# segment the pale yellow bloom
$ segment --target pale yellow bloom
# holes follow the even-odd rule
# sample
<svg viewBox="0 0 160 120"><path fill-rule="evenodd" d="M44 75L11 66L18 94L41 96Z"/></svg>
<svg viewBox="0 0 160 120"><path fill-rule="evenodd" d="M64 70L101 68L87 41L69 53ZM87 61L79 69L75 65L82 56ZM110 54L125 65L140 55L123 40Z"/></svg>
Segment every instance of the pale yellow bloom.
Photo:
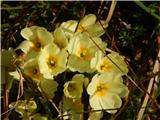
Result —
<svg viewBox="0 0 160 120"><path fill-rule="evenodd" d="M65 71L66 69L66 65L68 54L66 50L65 49L61 50L58 48L56 44L52 43L44 47L44 48L41 52L39 58L39 63L40 71L43 75L45 78L49 79L53 79L53 76L55 76Z"/></svg>
<svg viewBox="0 0 160 120"><path fill-rule="evenodd" d="M73 35L76 29L76 27L78 23L77 21L73 20L68 20L70 21L63 22L60 27L61 27L65 34L66 34L67 38L71 38Z"/></svg>
<svg viewBox="0 0 160 120"><path fill-rule="evenodd" d="M90 61L95 54L98 49L98 48L93 42L87 35L82 33L81 34L77 33L79 34L76 34L71 38L69 43L68 46L68 50L71 55L70 56L68 62L68 66L71 71L88 72L93 72L93 71L90 67ZM102 42L103 41L99 38L98 37L94 37L93 39L96 43L99 46L104 50L106 46L106 43Z"/></svg>
<svg viewBox="0 0 160 120"><path fill-rule="evenodd" d="M15 106L15 111L19 113L23 119L23 117L26 117L26 115L30 115L34 113L36 110L37 109L37 105L35 101L31 100L27 101L29 100L18 100L17 102L13 102L8 106L11 108L13 108ZM16 104L16 106L14 105Z"/></svg>
<svg viewBox="0 0 160 120"><path fill-rule="evenodd" d="M32 78L32 80L34 80L43 91L48 94L51 98L54 97L54 93L57 89L58 84L57 83L57 82L52 79L54 78L50 79L45 79L41 73L40 72L40 71L37 58L34 58L29 60L25 63L24 67L24 71L28 76Z"/></svg>
<svg viewBox="0 0 160 120"><path fill-rule="evenodd" d="M41 73L40 72L38 63L37 58L32 58L34 59L31 59L26 62L25 61L24 67L24 71L28 76L32 78L32 80L35 80L36 82L40 82L40 81L42 77Z"/></svg>
<svg viewBox="0 0 160 120"><path fill-rule="evenodd" d="M63 111L68 113L69 114L71 115L67 116L72 120L83 120L83 114L77 114L83 112L84 105L82 104L81 99L77 100L74 100L70 98L68 98L64 96L63 97Z"/></svg>
<svg viewBox="0 0 160 120"><path fill-rule="evenodd" d="M74 33L75 32L84 33L90 35L92 37L98 37L104 34L105 32L104 28L105 29L108 26L106 22L105 21L101 21L101 25L99 22L96 22L96 18L97 19L95 15L93 14L89 14L87 15L86 15L80 20L79 25L78 22L79 21L72 20L66 21L68 22L63 22L61 25L62 28L69 37L72 37ZM77 26L77 24L78 25L78 29ZM77 27L77 31L76 30Z"/></svg>
<svg viewBox="0 0 160 120"><path fill-rule="evenodd" d="M128 88L124 85L120 74L117 74L113 72L108 72L100 75L96 74L92 79L91 83L88 86L87 91L90 96L89 103L90 101L90 106L95 110L108 109L107 112L111 113L115 113L117 110L117 109L121 107L122 103L121 98L119 97L123 97L127 96L128 92ZM110 110L113 109L115 110Z"/></svg>
<svg viewBox="0 0 160 120"><path fill-rule="evenodd" d="M121 73L123 75L128 73L128 69L127 65L124 60L124 57L119 55L118 53L114 52L111 53L106 56L105 57L101 51L97 51L94 58L92 58L91 62L90 66L91 64L91 68L95 69L99 72L101 73L110 72L112 71L118 73L116 74Z"/></svg>
<svg viewBox="0 0 160 120"><path fill-rule="evenodd" d="M27 40L26 40L22 42L21 42L17 48L15 50L21 49L26 55L29 51L30 51L33 46L33 43L31 41Z"/></svg>
<svg viewBox="0 0 160 120"><path fill-rule="evenodd" d="M87 14L89 15L85 15L80 22L78 27L77 32L83 33L83 32L88 34L92 37L98 37L104 34L105 32L104 28L106 28L108 26L105 21L101 21L101 25L99 22L96 22L96 18L97 19L95 15L93 14Z"/></svg>
<svg viewBox="0 0 160 120"><path fill-rule="evenodd" d="M56 81L49 79L45 79L41 80L41 81L39 85L42 90L46 93L47 93L48 96L49 94L50 98L53 98L55 95L56 90L57 92L58 83Z"/></svg>
<svg viewBox="0 0 160 120"><path fill-rule="evenodd" d="M73 76L72 80L65 83L64 86L64 90L63 90L66 97L74 99L80 99L82 95L83 89L83 85L85 85L85 83L86 83L90 80L87 78L85 78L83 74L77 74Z"/></svg>
<svg viewBox="0 0 160 120"><path fill-rule="evenodd" d="M26 53L31 52L28 57L29 58L33 58L31 57L37 56L43 47L48 44L53 42L54 39L52 34L44 28L42 27L37 26L33 26L31 27L25 28L21 30L21 33L22 37L26 39L28 41L24 41L18 46L17 50L18 48L20 49L24 52Z"/></svg>
<svg viewBox="0 0 160 120"><path fill-rule="evenodd" d="M81 103L81 99L74 100L70 98L63 96L63 100L64 108L67 110L71 109L71 111L78 112L82 112L83 110L83 104Z"/></svg>
<svg viewBox="0 0 160 120"><path fill-rule="evenodd" d="M68 40L64 32L61 27L59 27L55 29L54 34L54 39L55 37L54 42L60 49L66 48L68 44Z"/></svg>
<svg viewBox="0 0 160 120"><path fill-rule="evenodd" d="M42 115L38 113L34 114L36 112L37 106L36 102L33 100L19 100L16 102L12 102L9 106L9 108L14 108L16 112L18 112L21 116L22 120L48 120L48 117L46 116L42 116Z"/></svg>

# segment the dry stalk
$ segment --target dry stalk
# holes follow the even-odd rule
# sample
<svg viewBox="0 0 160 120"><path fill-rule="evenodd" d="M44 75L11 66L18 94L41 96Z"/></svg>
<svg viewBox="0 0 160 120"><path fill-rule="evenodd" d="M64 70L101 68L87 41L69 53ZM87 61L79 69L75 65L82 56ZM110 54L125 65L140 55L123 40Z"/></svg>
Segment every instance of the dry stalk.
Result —
<svg viewBox="0 0 160 120"><path fill-rule="evenodd" d="M146 92L146 94L142 104L141 109L140 108L139 112L137 116L137 120L141 120L145 111L145 109L149 100L149 96ZM158 81L158 75L156 75L156 76L151 78L148 86L147 92L150 94L152 90L154 87L152 86L156 86L156 83L153 81ZM153 72L154 73L158 72L160 69L160 64L158 60L156 60L154 65ZM160 49L158 53L158 59L160 56Z"/></svg>
<svg viewBox="0 0 160 120"><path fill-rule="evenodd" d="M118 1L112 0L111 6L106 20L107 25L111 19L116 6L117 2Z"/></svg>

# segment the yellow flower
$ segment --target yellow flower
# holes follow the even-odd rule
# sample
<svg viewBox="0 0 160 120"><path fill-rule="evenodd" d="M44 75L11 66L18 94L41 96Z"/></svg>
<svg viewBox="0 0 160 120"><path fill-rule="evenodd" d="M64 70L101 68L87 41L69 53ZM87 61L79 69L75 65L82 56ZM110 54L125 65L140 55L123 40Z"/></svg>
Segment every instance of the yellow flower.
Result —
<svg viewBox="0 0 160 120"><path fill-rule="evenodd" d="M82 114L77 114L83 112L83 108L84 106L81 101L81 99L77 100L74 100L70 98L68 98L64 96L63 97L63 111L66 113L70 114L68 117L72 120L83 120L83 118Z"/></svg>
<svg viewBox="0 0 160 120"><path fill-rule="evenodd" d="M48 96L49 94L50 98L53 98L55 94L53 94L57 91L58 83L56 81L49 79L45 79L41 80L41 81L39 85L42 90L46 93L47 93Z"/></svg>
<svg viewBox="0 0 160 120"><path fill-rule="evenodd" d="M77 74L73 76L72 81L69 81L64 84L64 90L63 90L66 97L74 99L80 99L82 95L83 89L83 83L85 86L85 82L86 83L89 81L88 78L85 78L84 75L80 74Z"/></svg>
<svg viewBox="0 0 160 120"><path fill-rule="evenodd" d="M44 48L41 52L39 58L39 63L40 71L43 75L45 78L49 79L53 79L53 76L55 76L65 71L66 69L66 64L68 55L66 50L64 49L60 51L60 49L53 43L51 43L44 47Z"/></svg>
<svg viewBox="0 0 160 120"><path fill-rule="evenodd" d="M85 33L89 34L92 37L98 37L104 34L105 32L104 28L106 28L108 26L106 22L105 21L101 21L101 25L99 22L96 22L96 18L97 19L95 15L93 14L87 14L89 15L85 15L83 19L82 17L82 21L81 19L79 25L78 22L73 20L68 21L61 24L62 29L67 33L65 34L69 34L67 35L71 37L71 35L72 37L76 29L76 28L78 24L78 28L76 32Z"/></svg>
<svg viewBox="0 0 160 120"><path fill-rule="evenodd" d="M68 20L70 21L63 22L60 26L64 32L67 37L67 38L71 38L75 32L77 24L78 24L78 22L74 20Z"/></svg>
<svg viewBox="0 0 160 120"><path fill-rule="evenodd" d="M78 112L82 112L83 110L83 104L81 103L81 99L74 100L70 98L63 96L64 108L67 110L71 109L71 111Z"/></svg>
<svg viewBox="0 0 160 120"><path fill-rule="evenodd" d="M124 60L124 57L119 55L118 53L114 52L111 53L106 56L105 57L101 51L97 51L94 58L92 58L91 62L90 66L91 64L91 68L95 69L99 72L102 73L109 72L113 71L117 73L121 73L123 75L128 73L128 70L127 65Z"/></svg>
<svg viewBox="0 0 160 120"><path fill-rule="evenodd" d="M76 33L78 34L76 34L71 38L69 43L68 46L68 50L71 55L70 56L68 62L68 66L71 71L88 72L93 72L93 71L90 67L90 61L91 59L95 54L98 49L98 48L93 42L87 35L82 33L83 34ZM96 43L99 46L104 50L106 46L106 43L102 42L101 38L95 37L93 39Z"/></svg>
<svg viewBox="0 0 160 120"><path fill-rule="evenodd" d="M15 50L21 49L25 54L27 54L33 46L33 43L30 41L26 40L22 42L21 42L17 48Z"/></svg>
<svg viewBox="0 0 160 120"><path fill-rule="evenodd" d="M54 39L52 34L45 29L45 28L37 26L33 26L31 27L25 28L21 30L21 33L22 37L26 39L28 41L23 41L17 49L19 48L20 49L24 52L27 53L31 51L32 51L29 57L27 58L32 58L33 56L37 56L37 54L41 51L41 47L42 48L46 45L53 42Z"/></svg>
<svg viewBox="0 0 160 120"><path fill-rule="evenodd" d="M52 79L54 78L50 79L45 79L41 73L40 72L39 66L38 63L38 59L36 58L34 58L29 60L25 63L24 68L24 72L34 80L37 82L38 86L40 86L40 88L52 98L53 96L54 98L54 93L57 89L58 84L57 83L57 82Z"/></svg>
<svg viewBox="0 0 160 120"><path fill-rule="evenodd" d="M16 102L13 102L9 105L9 108L13 108L15 104L16 103L17 104L15 108L15 111L19 113L21 116L22 117L26 117L26 115L30 115L34 113L36 111L37 107L37 105L35 101L31 100L27 101L29 100L18 100L17 103Z"/></svg>
<svg viewBox="0 0 160 120"><path fill-rule="evenodd" d="M90 105L94 110L108 109L107 112L111 113L115 113L117 110L117 109L121 107L122 102L120 98L120 97L124 97L127 96L128 92L128 88L124 85L120 74L117 74L113 72L108 72L100 75L96 74L92 79L91 83L88 86L87 91L90 96L90 101L89 99ZM110 110L113 109L115 110Z"/></svg>
<svg viewBox="0 0 160 120"><path fill-rule="evenodd" d="M33 79L31 80L36 80L34 81L39 82L41 80L42 76L40 72L38 63L37 58L35 58L28 60L24 65L24 72L29 76Z"/></svg>
<svg viewBox="0 0 160 120"><path fill-rule="evenodd" d="M95 15L93 14L89 14L85 16L84 17L80 22L78 27L77 32L83 33L83 32L87 33L92 37L98 37L104 34L105 32L104 28L108 27L107 26L107 24L103 21L101 21L102 25L98 22L96 22L96 18L97 19Z"/></svg>
<svg viewBox="0 0 160 120"><path fill-rule="evenodd" d="M54 39L55 37L54 42L60 49L66 48L68 44L68 40L64 32L61 27L59 27L55 29L54 34Z"/></svg>

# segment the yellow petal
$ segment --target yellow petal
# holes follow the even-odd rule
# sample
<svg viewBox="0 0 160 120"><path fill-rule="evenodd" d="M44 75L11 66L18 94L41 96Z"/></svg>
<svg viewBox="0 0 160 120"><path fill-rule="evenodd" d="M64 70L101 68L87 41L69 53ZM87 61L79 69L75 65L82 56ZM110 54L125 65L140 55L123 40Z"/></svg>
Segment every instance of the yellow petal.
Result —
<svg viewBox="0 0 160 120"><path fill-rule="evenodd" d="M56 81L51 80L47 79L44 79L40 81L40 86L42 90L46 93L52 98L54 97L54 93L57 89L57 87L58 85Z"/></svg>
<svg viewBox="0 0 160 120"><path fill-rule="evenodd" d="M41 52L39 56L39 63L40 71L43 75L44 77L48 79L52 79L53 77L54 76L55 76L65 71L66 69L66 65L68 54L66 50L65 49L61 51L60 50L54 43L51 43L44 47L44 48Z"/></svg>
<svg viewBox="0 0 160 120"><path fill-rule="evenodd" d="M93 14L87 14L89 15L85 15L84 18L82 18L81 22L80 20L80 25L82 25L84 27L89 26L95 24L96 20L96 16Z"/></svg>
<svg viewBox="0 0 160 120"><path fill-rule="evenodd" d="M102 59L104 55L103 55L102 51L98 50L95 54L95 55L96 56L91 59L90 66L92 69L96 69L97 65Z"/></svg>
<svg viewBox="0 0 160 120"><path fill-rule="evenodd" d="M26 40L30 40L29 39L33 34L32 30L29 28L25 28L21 30L21 34L23 38L25 38Z"/></svg>
<svg viewBox="0 0 160 120"><path fill-rule="evenodd" d="M65 34L62 29L63 28L58 27L60 28L56 28L55 32L54 30L54 34L55 40L54 38L54 43L57 44L57 45L60 49L65 48L66 48L68 44L68 40Z"/></svg>
<svg viewBox="0 0 160 120"><path fill-rule="evenodd" d="M88 86L87 89L88 94L92 96L93 95L95 94L96 90L96 85L97 85L99 81L97 80L98 78L98 74L96 74L92 79L92 80Z"/></svg>
<svg viewBox="0 0 160 120"><path fill-rule="evenodd" d="M65 33L67 37L67 38L71 38L73 35L76 29L78 22L74 20L68 20L70 21L63 22L60 27L62 28L62 29Z"/></svg>
<svg viewBox="0 0 160 120"><path fill-rule="evenodd" d="M102 107L102 109L109 109L107 110L106 111L110 113L114 113L118 111L116 110L121 107L120 106L122 105L122 102L119 96L115 94L107 93L107 95L100 98L100 101L99 101ZM110 109L112 109L112 110L108 110Z"/></svg>
<svg viewBox="0 0 160 120"><path fill-rule="evenodd" d="M81 73L85 72L90 73L94 71L90 68L90 62L88 61L82 60L78 58L74 55L70 55L69 59L68 60L68 64L67 64L69 69L72 71L79 71Z"/></svg>
<svg viewBox="0 0 160 120"><path fill-rule="evenodd" d="M20 45L15 49L18 50L16 49L21 49L23 52L27 54L32 47L33 47L33 43L29 41L26 41L26 40L20 43Z"/></svg>
<svg viewBox="0 0 160 120"><path fill-rule="evenodd" d="M97 111L95 112L91 112L89 116L88 120L100 120L103 116L103 112L101 111Z"/></svg>

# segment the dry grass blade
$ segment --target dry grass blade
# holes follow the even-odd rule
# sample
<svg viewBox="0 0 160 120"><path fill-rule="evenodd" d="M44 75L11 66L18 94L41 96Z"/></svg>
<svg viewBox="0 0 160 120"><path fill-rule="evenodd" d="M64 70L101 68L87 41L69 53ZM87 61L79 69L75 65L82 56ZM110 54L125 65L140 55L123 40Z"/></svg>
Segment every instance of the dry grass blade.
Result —
<svg viewBox="0 0 160 120"><path fill-rule="evenodd" d="M18 68L17 66L17 70L20 76L19 81L19 83L18 87L19 85L18 90L17 100L12 108L10 109L6 109L5 112L2 113L1 116L7 116L3 119L8 119L8 113L12 111L18 104L18 100L22 97L23 93L23 78L21 72ZM6 107L8 108L9 105L5 104L8 105Z"/></svg>
<svg viewBox="0 0 160 120"><path fill-rule="evenodd" d="M137 116L137 120L141 120L145 111L145 109L149 100L149 95L146 93L145 97L142 104L141 109L140 108L139 112ZM154 76L156 77L151 78L148 86L147 92L150 94L152 90L154 87L153 87L155 83L156 82L153 82L158 80L158 75ZM153 71L153 73L155 73L159 71L160 65L158 60L156 60L155 63ZM158 58L160 57L160 51L159 51L157 59Z"/></svg>
<svg viewBox="0 0 160 120"><path fill-rule="evenodd" d="M117 2L118 1L112 0L111 6L106 20L107 25L111 19L116 6Z"/></svg>

